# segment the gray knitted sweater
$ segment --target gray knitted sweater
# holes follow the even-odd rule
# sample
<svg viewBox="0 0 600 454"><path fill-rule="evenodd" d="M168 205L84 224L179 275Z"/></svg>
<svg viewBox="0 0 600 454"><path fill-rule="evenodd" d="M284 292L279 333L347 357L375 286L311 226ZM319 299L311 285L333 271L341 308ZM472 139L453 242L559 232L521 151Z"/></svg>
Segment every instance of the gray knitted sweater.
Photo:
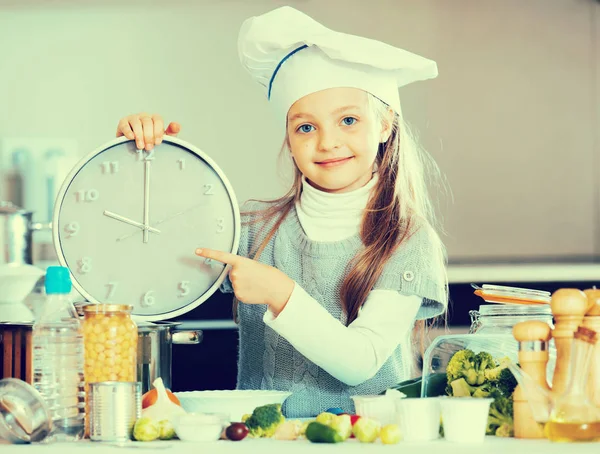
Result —
<svg viewBox="0 0 600 454"><path fill-rule="evenodd" d="M407 365L402 357L409 353L400 344L377 373L370 379L356 386L349 386L338 380L303 356L288 342L262 321L267 306L259 305L239 304L239 353L237 389L262 389L288 391L293 393L285 402L283 410L287 418L312 417L329 408L339 407L348 412L354 411L351 395L378 394L406 378ZM337 242L319 242L310 240L304 232L293 208L260 256L259 261L279 269L296 282L334 317L345 323L346 317L340 305L339 292L350 261L361 249L362 243L359 234ZM425 226L418 230L398 249L387 263L374 289L396 290L402 294L419 296L424 299L416 319L430 318L442 313L446 308L445 274L438 238ZM275 220L244 225L242 229L238 254L245 257L265 238ZM244 207L251 211L264 208L264 204L254 202ZM225 292L233 292L230 281L226 279L220 289Z"/></svg>

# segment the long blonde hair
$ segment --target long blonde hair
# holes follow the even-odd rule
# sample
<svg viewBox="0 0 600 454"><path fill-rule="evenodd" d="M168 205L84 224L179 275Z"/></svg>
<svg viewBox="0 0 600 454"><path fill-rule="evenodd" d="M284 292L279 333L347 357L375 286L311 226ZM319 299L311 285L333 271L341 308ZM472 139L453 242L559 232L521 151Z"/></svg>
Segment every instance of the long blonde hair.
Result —
<svg viewBox="0 0 600 454"><path fill-rule="evenodd" d="M401 112L394 112L390 136L386 142L379 145L375 163L379 177L371 195L361 221L360 234L364 247L353 259L340 290L340 300L349 324L357 318L359 311L382 272L386 262L400 245L409 239L419 226L432 227L434 232L437 225L434 209L429 196L426 176L440 176L437 166L431 157L419 147L402 118ZM302 174L294 163L293 183L289 191L282 197L268 202L269 206L262 211L242 213L246 223L277 219L261 243L250 250L250 258L258 259L288 214L300 199L302 188ZM368 100L377 120L383 123L389 118L388 106L369 93ZM435 269L444 270L446 256L442 241L436 241L439 251L438 258L444 263ZM234 298L234 317L237 322L238 301ZM281 151L288 155L287 138ZM439 240L437 233L432 239Z"/></svg>

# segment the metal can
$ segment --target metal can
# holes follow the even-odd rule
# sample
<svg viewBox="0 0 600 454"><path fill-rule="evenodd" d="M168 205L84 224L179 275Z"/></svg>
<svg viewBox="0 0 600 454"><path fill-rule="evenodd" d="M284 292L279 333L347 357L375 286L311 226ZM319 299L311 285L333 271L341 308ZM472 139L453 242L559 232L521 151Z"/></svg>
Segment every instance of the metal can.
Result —
<svg viewBox="0 0 600 454"><path fill-rule="evenodd" d="M114 442L130 441L135 421L141 417L141 384L137 382L114 382L89 383L89 423L90 437L91 441Z"/></svg>
<svg viewBox="0 0 600 454"><path fill-rule="evenodd" d="M109 304L93 304L84 307L84 320L82 326L84 339L85 361L85 377L86 383L112 381L135 382L136 378L138 334L137 326L130 316L133 306Z"/></svg>

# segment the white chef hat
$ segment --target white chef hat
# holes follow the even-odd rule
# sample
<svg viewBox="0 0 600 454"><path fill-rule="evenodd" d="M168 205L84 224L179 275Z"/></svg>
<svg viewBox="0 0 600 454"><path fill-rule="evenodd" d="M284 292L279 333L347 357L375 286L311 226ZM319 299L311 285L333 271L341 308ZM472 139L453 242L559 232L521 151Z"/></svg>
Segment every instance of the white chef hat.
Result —
<svg viewBox="0 0 600 454"><path fill-rule="evenodd" d="M264 88L266 96L273 105L279 118L286 120L289 109L296 101L309 94L329 88L342 87L359 88L375 96L400 113L400 104L398 88L416 81L436 78L438 73L436 62L407 51L375 40L330 30L307 15L291 7L278 8L260 16L248 18L241 26L238 41L238 50L241 63L256 81Z"/></svg>

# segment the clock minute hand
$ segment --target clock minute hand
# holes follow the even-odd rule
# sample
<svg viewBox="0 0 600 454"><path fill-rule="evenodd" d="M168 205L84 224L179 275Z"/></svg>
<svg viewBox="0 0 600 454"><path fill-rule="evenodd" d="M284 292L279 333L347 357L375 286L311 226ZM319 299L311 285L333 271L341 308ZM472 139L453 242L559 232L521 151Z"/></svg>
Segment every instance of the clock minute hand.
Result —
<svg viewBox="0 0 600 454"><path fill-rule="evenodd" d="M205 201L199 203L185 209L172 214L156 222L155 225L157 226L163 223L186 213L200 206L206 205Z"/></svg>
<svg viewBox="0 0 600 454"><path fill-rule="evenodd" d="M157 226L167 221L169 221L192 210L201 206L205 205L207 203L204 201L199 203L185 209L172 214L156 222L154 225ZM122 241L136 234L138 232L132 232L134 233L127 234L117 238L117 241ZM153 227L148 227L148 230L153 231Z"/></svg>
<svg viewBox="0 0 600 454"><path fill-rule="evenodd" d="M144 194L144 203L143 218L144 226L146 227L143 231L143 242L147 244L149 234L148 230L149 224L149 194L150 172L150 161L145 159L145 171Z"/></svg>
<svg viewBox="0 0 600 454"><path fill-rule="evenodd" d="M150 231L154 233L162 233L158 229L142 224L125 217L112 212L107 210L102 213L106 216L125 223L139 228L145 231Z"/></svg>

